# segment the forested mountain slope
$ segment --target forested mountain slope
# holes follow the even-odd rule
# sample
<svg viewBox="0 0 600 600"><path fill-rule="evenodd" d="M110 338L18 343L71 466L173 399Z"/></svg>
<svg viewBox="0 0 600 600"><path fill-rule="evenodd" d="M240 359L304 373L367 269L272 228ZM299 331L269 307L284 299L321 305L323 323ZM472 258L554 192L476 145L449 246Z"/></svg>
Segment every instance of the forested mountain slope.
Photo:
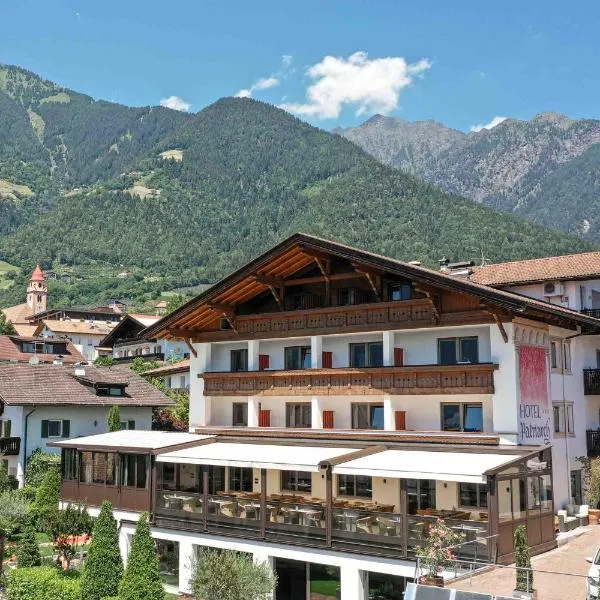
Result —
<svg viewBox="0 0 600 600"><path fill-rule="evenodd" d="M177 286L216 280L291 233L301 230L404 259L417 259L433 266L440 256L505 260L587 250L591 245L442 191L396 169L384 166L346 139L315 128L274 107L250 99L224 98L195 115L154 108L134 109L90 99L25 74L25 89L3 85L15 116L11 121L21 134L0 145L3 169L0 178L15 185L29 186L33 195L14 193L0 202L18 208L13 224L0 235L0 259L26 269L11 288L0 290L0 305L21 301L26 270L38 259L45 268L76 269L68 283L51 283L52 302L88 303L125 295L133 298ZM102 277L90 278L102 265Z"/></svg>
<svg viewBox="0 0 600 600"><path fill-rule="evenodd" d="M400 119L378 116L373 117L359 127L337 131L383 162L414 174L448 191L460 194L492 207L522 215L535 222L558 228L596 242L600 242L600 225L597 215L598 198L597 193L600 164L600 121L589 119L577 120L553 113L543 113L528 122L509 118L492 129L465 134L431 121L410 123ZM577 176L581 168L584 176Z"/></svg>

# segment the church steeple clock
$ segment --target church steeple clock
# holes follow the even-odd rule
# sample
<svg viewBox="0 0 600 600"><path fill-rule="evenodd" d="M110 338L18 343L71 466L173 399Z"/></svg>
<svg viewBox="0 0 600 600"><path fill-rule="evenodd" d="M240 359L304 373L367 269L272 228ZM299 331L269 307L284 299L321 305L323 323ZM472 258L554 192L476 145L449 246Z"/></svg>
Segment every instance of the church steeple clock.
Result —
<svg viewBox="0 0 600 600"><path fill-rule="evenodd" d="M30 279L27 290L27 304L33 314L35 314L46 311L47 307L48 288L43 271L38 263L35 268Z"/></svg>

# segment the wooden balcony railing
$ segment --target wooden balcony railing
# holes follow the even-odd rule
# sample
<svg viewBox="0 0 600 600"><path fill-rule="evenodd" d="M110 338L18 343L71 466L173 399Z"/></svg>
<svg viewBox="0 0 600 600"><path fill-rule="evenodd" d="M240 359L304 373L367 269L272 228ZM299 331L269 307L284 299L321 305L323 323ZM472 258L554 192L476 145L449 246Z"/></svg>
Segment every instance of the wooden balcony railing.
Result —
<svg viewBox="0 0 600 600"><path fill-rule="evenodd" d="M584 395L600 395L600 369L583 369L584 385Z"/></svg>
<svg viewBox="0 0 600 600"><path fill-rule="evenodd" d="M204 373L204 396L247 396L260 395L264 396L317 395L378 395L383 393L396 394L494 394L493 371L499 366L491 363L476 364L403 366L396 367L320 369L291 371L264 371L248 372Z"/></svg>
<svg viewBox="0 0 600 600"><path fill-rule="evenodd" d="M10 437L8 438L0 438L0 455L7 456L18 456L20 450L21 437Z"/></svg>

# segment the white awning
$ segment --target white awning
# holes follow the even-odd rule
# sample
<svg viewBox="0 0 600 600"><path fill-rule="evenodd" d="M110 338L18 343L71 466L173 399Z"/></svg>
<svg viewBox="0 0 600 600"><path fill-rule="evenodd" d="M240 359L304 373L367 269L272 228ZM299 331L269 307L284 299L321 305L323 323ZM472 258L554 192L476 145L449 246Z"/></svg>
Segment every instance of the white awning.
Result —
<svg viewBox="0 0 600 600"><path fill-rule="evenodd" d="M511 462L520 457L518 455L477 453L469 452L422 451L404 450L385 450L385 451L355 459L333 466L333 474L363 475L379 477L413 479L428 479L446 481L478 483L486 483L485 472Z"/></svg>
<svg viewBox="0 0 600 600"><path fill-rule="evenodd" d="M54 443L50 445L67 448L84 448L88 449L101 448L113 448L117 451L124 449L130 450L144 450L153 451L189 443L202 442L215 436L200 435L183 432L168 432L144 430L122 430L119 431L75 438Z"/></svg>
<svg viewBox="0 0 600 600"><path fill-rule="evenodd" d="M285 445L216 442L162 454L157 457L158 462L213 465L222 466L251 467L265 469L307 471L317 472L319 463L344 455L353 453L357 449L351 448L322 447L299 445Z"/></svg>

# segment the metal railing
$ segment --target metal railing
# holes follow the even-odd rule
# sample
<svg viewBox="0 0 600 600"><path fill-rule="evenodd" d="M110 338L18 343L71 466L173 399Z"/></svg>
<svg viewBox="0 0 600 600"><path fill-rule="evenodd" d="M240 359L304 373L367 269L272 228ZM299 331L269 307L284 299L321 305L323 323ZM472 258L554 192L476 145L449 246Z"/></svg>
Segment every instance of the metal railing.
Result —
<svg viewBox="0 0 600 600"><path fill-rule="evenodd" d="M583 369L584 385L584 395L600 395L600 369L596 368L597 369Z"/></svg>
<svg viewBox="0 0 600 600"><path fill-rule="evenodd" d="M0 438L0 455L7 456L17 456L20 451L20 447L21 437L10 437L8 438Z"/></svg>
<svg viewBox="0 0 600 600"><path fill-rule="evenodd" d="M593 308L591 309L583 309L582 308L581 313L586 315L589 316L600 319L600 308Z"/></svg>

